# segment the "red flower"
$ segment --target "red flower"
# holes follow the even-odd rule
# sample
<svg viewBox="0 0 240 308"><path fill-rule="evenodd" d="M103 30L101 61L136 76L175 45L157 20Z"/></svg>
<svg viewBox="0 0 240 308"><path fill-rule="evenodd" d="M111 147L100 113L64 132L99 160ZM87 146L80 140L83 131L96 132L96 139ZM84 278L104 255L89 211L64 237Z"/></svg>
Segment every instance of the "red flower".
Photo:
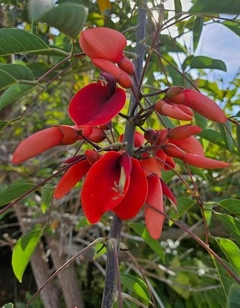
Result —
<svg viewBox="0 0 240 308"><path fill-rule="evenodd" d="M82 188L81 199L84 212L88 220L92 223L96 223L106 211L112 210L123 219L133 218L143 205L145 201L147 193L147 181L139 162L135 159L128 156L126 152L122 153L111 151L106 154L92 166L88 172Z"/></svg>
<svg viewBox="0 0 240 308"><path fill-rule="evenodd" d="M208 119L212 120L213 121L221 123L226 123L227 119L224 113L220 107L212 100L206 96L195 90L191 89L185 89L181 87L170 87L166 94L166 99L172 103L179 105L183 105L191 108Z"/></svg>
<svg viewBox="0 0 240 308"><path fill-rule="evenodd" d="M81 89L73 98L70 103L69 108L69 114L73 121L79 126L95 126L104 124L110 121L113 117L117 115L119 111L123 108L126 100L126 95L124 90L116 87L116 81L110 74L106 73L102 73L100 81L88 85Z"/></svg>
<svg viewBox="0 0 240 308"><path fill-rule="evenodd" d="M55 146L60 145L66 145L75 143L79 138L79 134L78 130L71 126L63 125L56 126L42 130L30 136L19 144L13 155L12 163L18 164L23 162L33 157L38 155L47 150Z"/></svg>
<svg viewBox="0 0 240 308"><path fill-rule="evenodd" d="M131 88L133 84L132 80L128 74L132 75L135 71L135 67L129 59L123 55L123 51L127 43L125 36L119 32L115 30L103 27L97 27L99 28L94 28L83 31L80 36L79 43L82 49L92 60L93 64L105 72L111 73L116 80L122 87L127 88Z"/></svg>

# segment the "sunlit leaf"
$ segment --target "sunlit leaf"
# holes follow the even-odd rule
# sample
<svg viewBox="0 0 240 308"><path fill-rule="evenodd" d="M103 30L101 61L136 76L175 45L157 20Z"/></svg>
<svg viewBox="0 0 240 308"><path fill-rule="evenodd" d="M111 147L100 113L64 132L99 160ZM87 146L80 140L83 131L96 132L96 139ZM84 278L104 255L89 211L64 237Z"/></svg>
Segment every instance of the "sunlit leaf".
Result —
<svg viewBox="0 0 240 308"><path fill-rule="evenodd" d="M226 229L230 232L231 236L233 236L238 243L240 244L240 221L236 218L232 217L231 215L219 213L214 211L214 213L217 217L222 223Z"/></svg>
<svg viewBox="0 0 240 308"><path fill-rule="evenodd" d="M101 13L101 14L105 15L103 14L107 11L108 12L111 8L112 6L110 1L108 0L97 0L97 2L99 9Z"/></svg>
<svg viewBox="0 0 240 308"><path fill-rule="evenodd" d="M221 206L227 210L238 216L240 216L240 200L238 199L225 199L219 202L220 207Z"/></svg>
<svg viewBox="0 0 240 308"><path fill-rule="evenodd" d="M32 255L40 240L43 233L43 229L38 229L40 230L35 230L30 232L26 234L18 240L13 250L12 259L12 264L13 270L15 275L19 281L20 282L22 282L22 278L25 270L30 260Z"/></svg>
<svg viewBox="0 0 240 308"><path fill-rule="evenodd" d="M71 2L61 4L57 6L52 7L47 0L47 6L42 5L41 1L35 0L31 0L30 3L31 3L29 11L30 18L34 21L39 21L47 23L48 25L57 29L70 37L75 39L76 37L83 28L87 19L88 12L87 8L79 4ZM40 5L40 12L39 14L35 12Z"/></svg>
<svg viewBox="0 0 240 308"><path fill-rule="evenodd" d="M53 198L53 194L54 192L55 186L48 184L44 185L44 186L41 191L41 209L43 214L45 213L51 204Z"/></svg>
<svg viewBox="0 0 240 308"><path fill-rule="evenodd" d="M228 293L227 308L239 308L240 298L240 286L236 284L232 284L230 288Z"/></svg>
<svg viewBox="0 0 240 308"><path fill-rule="evenodd" d="M240 19L237 19L233 21L228 20L221 23L221 24L225 26L232 31L237 35L240 36Z"/></svg>
<svg viewBox="0 0 240 308"><path fill-rule="evenodd" d="M17 183L19 184L14 184L8 188L0 192L0 206L2 206L12 201L21 196L30 189L34 187L35 185L31 183Z"/></svg>
<svg viewBox="0 0 240 308"><path fill-rule="evenodd" d="M32 71L27 67L23 65L17 64L1 64L0 67L0 90L2 90L8 87L17 83L17 82L25 80L26 81L33 81L34 77Z"/></svg>
<svg viewBox="0 0 240 308"><path fill-rule="evenodd" d="M148 290L146 285L144 281L138 277L127 274L120 274L120 277L122 285L129 290L130 290L143 299L149 302Z"/></svg>
<svg viewBox="0 0 240 308"><path fill-rule="evenodd" d="M8 303L4 305L3 304L2 308L14 308L14 305L12 303Z"/></svg>
<svg viewBox="0 0 240 308"><path fill-rule="evenodd" d="M240 275L240 257L239 259L240 254L240 250L235 243L230 240L225 238L221 238L217 237L215 239L221 249L225 255L229 262L234 268L236 272Z"/></svg>
<svg viewBox="0 0 240 308"><path fill-rule="evenodd" d="M210 0L212 1L206 0L197 0L189 12L193 14L195 13L200 14L218 14L222 13L223 14L231 14L235 15L240 14L240 9L239 2L235 0L227 0L229 1L223 0Z"/></svg>
<svg viewBox="0 0 240 308"><path fill-rule="evenodd" d="M171 208L169 215L172 219L176 220L178 219L188 210L195 204L195 201L189 198L185 197L182 197L177 199L177 208L175 209ZM170 221L169 224L171 225L174 223Z"/></svg>
<svg viewBox="0 0 240 308"><path fill-rule="evenodd" d="M32 90L35 86L31 85L16 84L12 86L11 86L1 95L0 100L0 110L2 109L11 103L20 98Z"/></svg>
<svg viewBox="0 0 240 308"><path fill-rule="evenodd" d="M160 244L157 240L153 240L150 236L147 230L142 223L129 223L129 225L139 236L143 238L145 242L154 252L158 254L163 261L164 261L165 257L163 249Z"/></svg>
<svg viewBox="0 0 240 308"><path fill-rule="evenodd" d="M194 22L193 29L193 43L194 49L195 51L197 47L200 39L203 27L203 23L204 21L203 17L197 16Z"/></svg>
<svg viewBox="0 0 240 308"><path fill-rule="evenodd" d="M206 56L196 56L191 59L190 66L191 68L204 69L214 69L221 70L226 72L227 70L227 68L225 64L222 60L216 59L211 58Z"/></svg>
<svg viewBox="0 0 240 308"><path fill-rule="evenodd" d="M232 151L234 146L232 135L232 126L230 122L231 121L227 121L223 126L223 124L219 124L220 131L222 138L224 141L229 151Z"/></svg>

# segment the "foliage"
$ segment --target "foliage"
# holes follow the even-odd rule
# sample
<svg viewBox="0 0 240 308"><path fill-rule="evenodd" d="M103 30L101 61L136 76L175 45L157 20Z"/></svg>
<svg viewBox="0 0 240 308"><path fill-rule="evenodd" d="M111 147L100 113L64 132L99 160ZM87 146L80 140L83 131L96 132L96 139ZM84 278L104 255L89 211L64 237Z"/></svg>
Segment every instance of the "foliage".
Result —
<svg viewBox="0 0 240 308"><path fill-rule="evenodd" d="M225 85L220 78L209 78L209 72L228 71L218 49L214 58L196 52L201 41L203 28L216 23L239 36L239 5L222 0L194 1L188 12L183 10L184 1L174 0L174 10L163 9L167 4L154 1L100 1L60 0L56 2L31 0L27 1L1 1L0 58L0 128L1 132L0 165L1 175L0 194L1 242L5 246L13 248L12 267L17 279L24 282L27 266L37 245L42 243L47 252L49 243L46 239L54 237L61 252L61 242L68 241L68 247L77 246L77 258L69 247L67 266L87 251L94 254L83 258L81 266L76 262L78 277L86 307L95 307L100 305L105 282L106 266L106 254L109 259L112 251L115 262L114 273L110 278L116 283L119 293L114 306L139 307L236 307L239 301L240 245L239 175L240 169L239 87L240 79L238 74ZM109 48L103 68L93 55L86 57L78 43L78 34L83 30L102 26L116 30L124 34L128 43L123 54L132 60L136 67L141 47L145 49L142 74L137 72L134 78L130 72L124 81L113 76L123 88L110 89L111 80L98 73L114 61L122 70L120 63L111 58L118 42ZM151 149L157 144L147 134L160 131L167 134L164 140L168 140L162 147L166 156L175 158L176 168L161 168L161 177L166 186L157 179L148 181L149 188L153 181L158 193L166 195L161 205L159 198L150 221L144 222L144 211L136 204L137 214L129 213L131 199L132 206L149 193L139 163L143 157L143 149ZM174 128L181 127L187 123L201 128L191 153L186 150L189 138L185 136L179 141L174 139ZM104 206L95 213L96 204L107 198L109 208L123 219L120 249L117 236L111 238L114 222ZM11 228L12 216L20 206L24 208L25 220L31 221L24 230ZM26 159L12 157L17 145L31 135L35 140L28 148ZM139 10L144 11L147 16L146 33L143 40L136 39L136 30L139 25ZM177 116L172 118L169 109L180 98L184 100L185 107L194 109L194 117L181 111L179 102L174 106ZM102 188L110 185L110 179L117 183L111 169L121 173L118 186L114 186L111 197ZM130 138L125 129L127 123L133 123L139 134L134 140L139 143L133 147L134 132ZM76 135L76 127L70 132L67 128L75 124L88 126L91 120L95 130L81 126ZM20 301L33 301L35 289L24 292L27 296ZM4 307L13 307L8 301L17 303L13 296L0 303ZM93 148L102 153L108 150L103 159L90 152ZM80 96L82 114L74 117ZM109 98L103 89L104 85L115 93ZM99 243L93 240L106 237L104 250ZM131 87L131 82L137 78L141 89ZM83 210L79 203L79 189L83 191ZM178 116L180 111L189 117L186 121ZM137 96L139 101L132 110L131 103ZM141 131L145 136L144 142L138 140ZM58 192L64 190L60 200L56 200ZM94 197L94 202L88 207L90 195ZM57 136L52 143L50 131ZM59 182L59 176L64 174L67 178L64 184L64 176ZM86 175L86 180L83 185L79 180ZM124 203L124 197L130 194L129 201ZM163 204L165 218L162 231ZM194 88L205 94L195 94ZM130 155L124 156L119 150L125 151ZM115 164L116 159L121 159L121 163ZM214 165L217 160L221 169ZM77 167L69 174L72 166ZM66 136L74 141L66 141Z"/></svg>

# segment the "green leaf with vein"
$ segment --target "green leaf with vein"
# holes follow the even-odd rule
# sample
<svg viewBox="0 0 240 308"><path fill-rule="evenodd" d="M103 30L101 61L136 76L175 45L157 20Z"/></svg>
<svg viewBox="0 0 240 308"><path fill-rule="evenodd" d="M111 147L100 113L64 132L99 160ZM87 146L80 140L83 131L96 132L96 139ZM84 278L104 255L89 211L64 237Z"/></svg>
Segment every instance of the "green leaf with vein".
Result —
<svg viewBox="0 0 240 308"><path fill-rule="evenodd" d="M236 272L240 275L240 257L239 259L240 254L240 250L235 243L228 239L224 238L215 238L216 241L221 249L225 255L228 261L234 268Z"/></svg>
<svg viewBox="0 0 240 308"><path fill-rule="evenodd" d="M185 197L179 197L177 201L177 208L171 208L169 215L172 219L176 220L178 219L188 210L195 204L195 201L189 198ZM170 225L174 224L174 222L170 221L169 222Z"/></svg>
<svg viewBox="0 0 240 308"><path fill-rule="evenodd" d="M235 199L231 198L233 199L225 199L219 202L218 204L222 207L229 211L238 216L240 216L240 201L239 199Z"/></svg>
<svg viewBox="0 0 240 308"><path fill-rule="evenodd" d="M203 27L204 20L203 17L199 16L197 16L194 21L193 30L193 42L194 50L196 50L200 39Z"/></svg>
<svg viewBox="0 0 240 308"><path fill-rule="evenodd" d="M221 14L219 13L226 14L231 14L235 15L240 14L240 8L239 1L233 0L197 0L189 12L192 14L196 13L197 14Z"/></svg>
<svg viewBox="0 0 240 308"><path fill-rule="evenodd" d="M88 13L88 9L85 7L79 4L71 2L61 4L57 6L52 6L52 1L44 1L44 2L37 0L30 0L29 5L29 16L32 21L38 21L47 23L49 26L54 27L63 33L74 39L76 38L79 33L83 28L86 22Z"/></svg>
<svg viewBox="0 0 240 308"><path fill-rule="evenodd" d="M0 64L0 90L2 90L21 81L26 81L26 82L30 81L34 81L34 76L31 70L27 67L23 65L17 64Z"/></svg>
<svg viewBox="0 0 240 308"><path fill-rule="evenodd" d="M1 95L0 100L0 110L1 110L8 105L18 99L22 97L31 91L31 90L36 87L32 85L14 84L16 85L11 86Z"/></svg>
<svg viewBox="0 0 240 308"><path fill-rule="evenodd" d="M132 275L126 274L120 274L120 279L123 286L130 290L143 299L148 302L149 302L149 299L147 286L143 280L138 277Z"/></svg>
<svg viewBox="0 0 240 308"><path fill-rule="evenodd" d="M240 286L236 284L232 284L230 288L228 293L227 308L239 308L240 298Z"/></svg>
<svg viewBox="0 0 240 308"><path fill-rule="evenodd" d="M12 185L6 189L0 192L0 206L2 206L12 201L21 196L30 189L34 187L35 185L31 183L18 183Z"/></svg>
<svg viewBox="0 0 240 308"><path fill-rule="evenodd" d="M68 53L56 48L50 48L45 42L35 35L26 31L20 29L12 28L4 28L0 30L0 56L4 56L14 54L30 53L45 54L58 55L62 54L64 56L68 56Z"/></svg>
<svg viewBox="0 0 240 308"><path fill-rule="evenodd" d="M26 268L31 258L31 257L39 242L43 233L43 229L39 229L30 232L26 234L18 240L13 250L12 259L12 267L15 275L19 281L20 282L22 282L22 278Z"/></svg>
<svg viewBox="0 0 240 308"><path fill-rule="evenodd" d="M139 236L143 238L145 242L154 252L158 254L163 261L165 260L165 257L164 252L160 244L157 240L153 240L150 236L146 228L143 224L139 223L129 223L129 225Z"/></svg>
<svg viewBox="0 0 240 308"><path fill-rule="evenodd" d="M219 213L214 211L213 212L221 222L224 226L230 233L232 237L234 237L236 241L240 244L240 223L239 219L237 219L231 216L231 215Z"/></svg>
<svg viewBox="0 0 240 308"><path fill-rule="evenodd" d="M190 66L191 68L204 69L214 69L221 70L227 72L227 69L225 64L222 60L216 59L210 58L212 57L202 56L196 56L191 59Z"/></svg>
<svg viewBox="0 0 240 308"><path fill-rule="evenodd" d="M221 24L225 26L232 31L237 35L240 36L240 19L235 19L237 20L231 21L230 20L222 22Z"/></svg>

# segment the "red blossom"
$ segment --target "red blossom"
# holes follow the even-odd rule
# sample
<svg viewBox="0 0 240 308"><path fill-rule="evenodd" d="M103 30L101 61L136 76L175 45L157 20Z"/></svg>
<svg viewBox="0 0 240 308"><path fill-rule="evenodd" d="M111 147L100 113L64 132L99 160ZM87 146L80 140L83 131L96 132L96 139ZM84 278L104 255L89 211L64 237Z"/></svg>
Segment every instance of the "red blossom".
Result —
<svg viewBox="0 0 240 308"><path fill-rule="evenodd" d="M96 83L89 84L80 90L73 98L70 103L69 108L69 114L72 119L76 124L78 126L95 126L104 124L109 122L113 117L117 115L119 111L123 108L126 100L126 94L124 90L116 87L116 82L113 77L109 74L103 73L104 80L102 79Z"/></svg>
<svg viewBox="0 0 240 308"><path fill-rule="evenodd" d="M22 141L14 152L12 161L15 165L23 162L33 157L38 155L47 150L58 145L66 145L75 143L79 138L79 134L78 130L71 126L63 125L56 126L42 130L30 136L26 139Z"/></svg>

